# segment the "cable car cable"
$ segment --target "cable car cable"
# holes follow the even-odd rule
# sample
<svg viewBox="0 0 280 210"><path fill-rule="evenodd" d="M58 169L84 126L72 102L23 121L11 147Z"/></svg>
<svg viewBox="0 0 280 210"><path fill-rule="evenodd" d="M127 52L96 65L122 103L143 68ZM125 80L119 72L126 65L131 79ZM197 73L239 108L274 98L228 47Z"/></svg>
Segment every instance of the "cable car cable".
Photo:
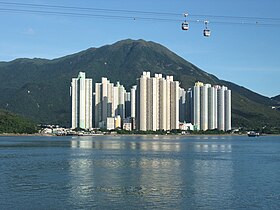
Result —
<svg viewBox="0 0 280 210"><path fill-rule="evenodd" d="M180 14L172 13L168 13L150 12L144 11L122 10L118 10L95 8L76 7L64 6L60 6L40 4L31 4L21 3L5 2L1 1L0 4L8 6L33 7L42 8L42 10L30 9L31 8L26 9L4 8L0 8L0 12L9 12L28 13L32 13L48 15L60 15L76 17L104 18L112 19L116 18L119 19L153 21L159 21L174 22L181 21L180 19L170 18L162 18L151 16L145 16L148 15L156 15L177 16ZM227 16L203 15L194 15L196 14L188 16L193 17L200 17L204 20L195 20L189 19L188 22L197 23L203 22L206 19L213 18L210 23L219 24L234 24L249 25L272 26L280 26L280 18L262 17L249 17ZM56 11L52 9L82 10L96 12L103 12L103 14L88 13L74 12ZM121 14L121 15L112 15L104 14L104 12L117 12ZM133 13L133 16L122 15L123 13ZM241 22L234 21L235 18L241 21ZM139 16L134 14L138 13ZM218 19L225 19L221 20Z"/></svg>

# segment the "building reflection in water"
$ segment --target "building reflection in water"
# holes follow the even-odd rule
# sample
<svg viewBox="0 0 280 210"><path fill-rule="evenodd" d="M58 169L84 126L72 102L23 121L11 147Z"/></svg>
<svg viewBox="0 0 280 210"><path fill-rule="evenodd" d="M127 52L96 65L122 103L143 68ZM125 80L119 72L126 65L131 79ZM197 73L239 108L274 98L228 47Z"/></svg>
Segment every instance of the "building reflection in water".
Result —
<svg viewBox="0 0 280 210"><path fill-rule="evenodd" d="M181 161L173 156L174 153L180 152L180 142L168 142L149 140L136 140L128 141L112 139L108 138L104 141L97 139L88 139L78 138L71 141L72 154L73 158L69 161L70 167L70 175L72 179L71 184L71 199L75 198L78 204L84 204L87 199L98 200L110 201L108 204L122 198L123 201L132 202L126 199L129 193L134 198L136 203L139 201L152 204L160 202L166 202L170 199L175 199L179 192L178 189L181 183L181 171L180 167Z"/></svg>
<svg viewBox="0 0 280 210"><path fill-rule="evenodd" d="M92 159L88 157L88 155L84 153L85 154L75 154L75 157L70 159L69 164L69 171L70 181L69 185L70 191L70 196L69 200L74 203L73 204L73 205L82 206L83 204L88 202L89 197L91 197L92 191L95 184L94 175L94 163ZM82 146L88 146L88 144L84 145L83 143Z"/></svg>
<svg viewBox="0 0 280 210"><path fill-rule="evenodd" d="M209 201L208 196L229 193L220 197L230 199L230 194L232 191L232 168L231 153L232 149L231 144L227 144L204 142L197 142L193 141L188 143L180 141L150 139L146 138L142 139L119 139L107 137L103 139L96 139L92 138L86 139L82 138L72 139L71 144L72 159L69 162L70 166L71 188L71 199L75 199L79 205L78 207L82 207L85 203L98 201L105 208L109 208L114 203L128 205L140 207L153 208L156 203L158 209L164 206L168 203L175 208L178 204L183 206L187 197L200 206L205 205L207 208L207 203L203 204L203 200ZM214 201L217 202L229 202L227 201Z"/></svg>
<svg viewBox="0 0 280 210"><path fill-rule="evenodd" d="M171 152L176 152L180 151L180 143L176 142L172 142L150 141L144 141L140 142L136 141L124 141L122 140L118 141L114 140L116 139L103 141L85 140L78 140L75 139L71 140L71 148L93 149L97 149L124 150L128 150L126 149L133 150L151 151L158 152L156 151Z"/></svg>
<svg viewBox="0 0 280 210"><path fill-rule="evenodd" d="M233 164L231 155L232 151L232 144L206 143L204 142L195 144L194 150L201 154L206 154L198 158L193 161L193 168L192 168L194 180L193 186L194 192L194 202L203 208L207 208L207 206L214 206L218 204L222 204L218 206L223 206L223 203L230 207L233 199ZM204 203L204 201L208 201Z"/></svg>
<svg viewBox="0 0 280 210"><path fill-rule="evenodd" d="M206 143L196 143L194 148L196 152L217 152L228 153L232 152L232 148L231 144L218 144L208 143L210 144Z"/></svg>

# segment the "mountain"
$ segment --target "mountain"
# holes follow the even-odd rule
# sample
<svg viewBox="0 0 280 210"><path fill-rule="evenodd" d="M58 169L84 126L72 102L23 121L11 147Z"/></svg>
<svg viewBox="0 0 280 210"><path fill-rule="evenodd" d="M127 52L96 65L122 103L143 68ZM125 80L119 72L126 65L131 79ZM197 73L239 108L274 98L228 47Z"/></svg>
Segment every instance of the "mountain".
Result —
<svg viewBox="0 0 280 210"><path fill-rule="evenodd" d="M280 95L277 95L277 96L270 98L274 101L275 101L273 106L276 110L280 111Z"/></svg>
<svg viewBox="0 0 280 210"><path fill-rule="evenodd" d="M199 80L206 83L215 84L223 84L229 87L232 91L232 106L233 126L243 126L250 127L267 125L280 127L280 114L271 108L275 100L260 95L245 88L229 82L220 80L216 77L200 69L159 44L142 40L132 40L128 39L109 45L98 48L90 48L84 51L71 55L52 60L42 59L19 59L9 62L0 62L0 108L6 109L29 117L41 123L46 123L59 124L69 126L71 117L69 90L71 78L77 77L79 71L86 71L86 76L93 79L93 83L101 81L101 76L106 77L114 83L120 81L127 89L136 83L136 78L140 77L143 71L150 71L152 75L155 73L161 73L165 75L173 75L175 80L180 80L181 86L186 89L193 86L195 81Z"/></svg>
<svg viewBox="0 0 280 210"><path fill-rule="evenodd" d="M8 111L0 110L0 134L5 133L15 133L20 134L18 133L32 134L36 132L37 132L36 125L32 122L31 121L20 116L9 112Z"/></svg>
<svg viewBox="0 0 280 210"><path fill-rule="evenodd" d="M270 98L273 100L278 102L279 105L280 103L280 95L277 95L277 96Z"/></svg>

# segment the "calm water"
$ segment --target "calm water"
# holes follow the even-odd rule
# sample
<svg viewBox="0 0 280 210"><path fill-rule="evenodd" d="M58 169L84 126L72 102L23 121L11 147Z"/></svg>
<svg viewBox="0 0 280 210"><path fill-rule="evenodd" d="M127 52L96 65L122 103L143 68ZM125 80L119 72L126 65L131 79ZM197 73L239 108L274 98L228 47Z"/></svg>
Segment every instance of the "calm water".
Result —
<svg viewBox="0 0 280 210"><path fill-rule="evenodd" d="M93 137L0 137L0 209L280 209L280 137L274 136L268 137L250 138L245 136L235 137L174 137L170 138L160 137L122 137L97 136Z"/></svg>

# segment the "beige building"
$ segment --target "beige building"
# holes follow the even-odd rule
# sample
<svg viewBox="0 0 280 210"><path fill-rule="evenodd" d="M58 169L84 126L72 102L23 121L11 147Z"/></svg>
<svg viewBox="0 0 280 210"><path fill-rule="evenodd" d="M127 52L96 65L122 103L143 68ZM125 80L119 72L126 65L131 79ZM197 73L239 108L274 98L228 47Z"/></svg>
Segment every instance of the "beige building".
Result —
<svg viewBox="0 0 280 210"><path fill-rule="evenodd" d="M146 131L151 130L155 131L158 130L166 130L179 129L179 95L180 89L178 81L173 81L173 76L168 76L164 79L161 74L155 74L155 77L151 77L149 72L143 72L143 75L139 78L138 82L137 91L137 106L136 115L137 121L136 125L138 130Z"/></svg>

